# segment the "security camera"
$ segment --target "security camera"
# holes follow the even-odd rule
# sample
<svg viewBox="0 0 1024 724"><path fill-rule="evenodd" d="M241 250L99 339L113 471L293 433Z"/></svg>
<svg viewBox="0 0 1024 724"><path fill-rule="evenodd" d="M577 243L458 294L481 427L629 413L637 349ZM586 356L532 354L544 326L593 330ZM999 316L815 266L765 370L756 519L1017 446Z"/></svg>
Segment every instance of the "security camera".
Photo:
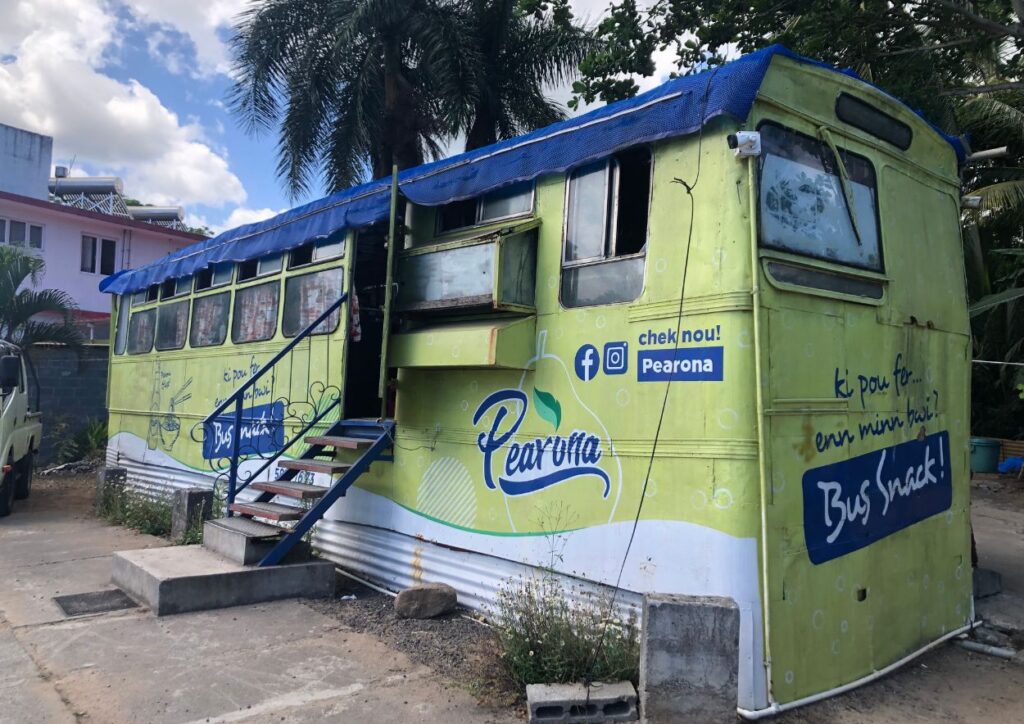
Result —
<svg viewBox="0 0 1024 724"><path fill-rule="evenodd" d="M734 134L728 134L727 139L728 147L734 150L737 157L753 157L761 155L761 140L759 132L745 131L741 131Z"/></svg>

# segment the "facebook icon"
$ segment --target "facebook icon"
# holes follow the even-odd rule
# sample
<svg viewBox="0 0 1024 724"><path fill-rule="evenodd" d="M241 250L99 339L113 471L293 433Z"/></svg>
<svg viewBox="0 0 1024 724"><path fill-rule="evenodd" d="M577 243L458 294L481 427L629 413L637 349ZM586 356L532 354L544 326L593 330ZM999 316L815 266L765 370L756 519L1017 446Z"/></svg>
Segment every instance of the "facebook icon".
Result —
<svg viewBox="0 0 1024 724"><path fill-rule="evenodd" d="M575 357L575 372L578 378L584 381L589 381L595 377L599 371L600 367L600 357L595 347L590 344L585 344L579 348Z"/></svg>

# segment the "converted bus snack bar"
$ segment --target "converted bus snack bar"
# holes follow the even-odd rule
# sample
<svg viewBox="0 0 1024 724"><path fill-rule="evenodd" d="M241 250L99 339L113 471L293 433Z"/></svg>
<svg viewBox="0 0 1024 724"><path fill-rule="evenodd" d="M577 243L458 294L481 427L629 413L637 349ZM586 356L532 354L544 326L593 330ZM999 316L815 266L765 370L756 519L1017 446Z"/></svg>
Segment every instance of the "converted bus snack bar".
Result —
<svg viewBox="0 0 1024 724"><path fill-rule="evenodd" d="M394 590L421 580L449 582L468 606L486 607L506 580L549 564L552 534L565 546L553 566L570 581L567 593L615 584L635 518L640 518L622 578L622 599L635 605L646 591L731 597L741 609L740 713L757 717L862 681L967 628L973 619L968 510L969 334L960 238L958 165L965 150L891 96L853 76L773 47L526 135L362 185L190 246L150 265L108 277L101 287L114 295L115 337L110 364L108 464L127 468L130 482L152 492L214 483L234 515L288 521L338 564ZM297 534L288 533L262 565L278 561Z"/></svg>

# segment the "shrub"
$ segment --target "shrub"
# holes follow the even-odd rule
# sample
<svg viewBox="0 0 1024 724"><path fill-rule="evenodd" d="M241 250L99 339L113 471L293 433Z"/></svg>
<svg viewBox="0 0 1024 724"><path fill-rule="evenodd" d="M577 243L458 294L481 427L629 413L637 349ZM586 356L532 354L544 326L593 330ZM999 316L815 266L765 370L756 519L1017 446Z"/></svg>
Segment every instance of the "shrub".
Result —
<svg viewBox="0 0 1024 724"><path fill-rule="evenodd" d="M638 684L640 644L636 614L620 619L609 613L612 609L608 597L598 597L579 603L570 602L562 585L553 574L546 572L533 579L512 579L499 589L495 625L504 665L515 686L523 692L528 684L628 680Z"/></svg>
<svg viewBox="0 0 1024 724"><path fill-rule="evenodd" d="M59 444L57 450L58 461L63 463L102 458L105 452L108 439L106 421L101 419L88 420L78 432L71 436L65 437Z"/></svg>

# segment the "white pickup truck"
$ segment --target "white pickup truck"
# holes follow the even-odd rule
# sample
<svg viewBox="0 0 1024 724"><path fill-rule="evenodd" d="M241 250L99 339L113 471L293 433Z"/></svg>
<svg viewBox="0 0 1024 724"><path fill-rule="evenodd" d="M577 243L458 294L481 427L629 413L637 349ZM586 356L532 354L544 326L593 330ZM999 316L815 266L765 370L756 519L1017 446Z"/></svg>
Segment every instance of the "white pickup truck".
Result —
<svg viewBox="0 0 1024 724"><path fill-rule="evenodd" d="M34 458L39 449L42 435L41 412L31 410L26 361L21 349L14 345L0 341L0 446L3 476L0 480L0 518L11 513L14 500L27 498L31 492Z"/></svg>

